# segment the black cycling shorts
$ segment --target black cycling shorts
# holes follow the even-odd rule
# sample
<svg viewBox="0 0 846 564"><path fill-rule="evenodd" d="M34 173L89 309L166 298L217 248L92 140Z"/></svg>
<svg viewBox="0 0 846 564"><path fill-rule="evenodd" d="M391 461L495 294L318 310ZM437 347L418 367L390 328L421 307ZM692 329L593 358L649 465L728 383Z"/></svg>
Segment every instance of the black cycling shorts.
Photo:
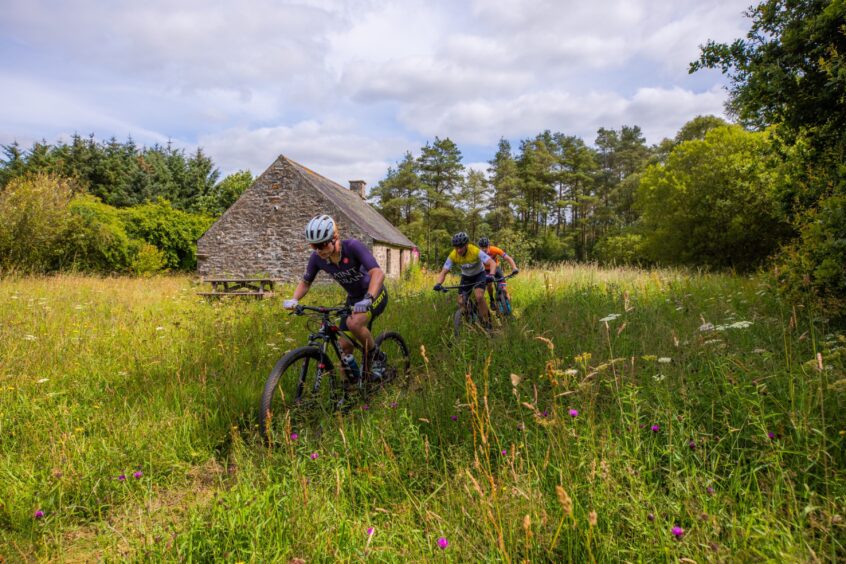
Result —
<svg viewBox="0 0 846 564"><path fill-rule="evenodd" d="M380 314L384 312L388 302L388 294L384 285L378 295L374 298L369 311L368 310L369 322L372 323ZM348 297L346 301L346 305L352 307L356 302L361 301L362 297L358 297L354 298ZM349 331L346 323L347 317L343 317L340 322L339 327L343 331Z"/></svg>
<svg viewBox="0 0 846 564"><path fill-rule="evenodd" d="M475 288L485 288L487 284L487 271L483 270L478 274L474 276L461 276L460 283L461 289L458 291L463 295L467 295Z"/></svg>

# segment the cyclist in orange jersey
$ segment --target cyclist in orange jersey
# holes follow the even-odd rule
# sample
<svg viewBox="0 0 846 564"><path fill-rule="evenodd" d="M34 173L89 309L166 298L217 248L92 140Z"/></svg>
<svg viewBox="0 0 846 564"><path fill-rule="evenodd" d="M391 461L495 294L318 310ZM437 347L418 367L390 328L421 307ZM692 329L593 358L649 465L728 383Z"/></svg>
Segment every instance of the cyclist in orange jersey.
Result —
<svg viewBox="0 0 846 564"><path fill-rule="evenodd" d="M504 280L504 275L500 263L500 257L506 259L510 264L512 268L512 275L518 274L519 270L513 258L498 247L491 245L488 237L481 237L478 241L478 247L492 258L496 262L495 280L498 283ZM494 288L493 284L488 284L487 289L491 303L493 303L494 297ZM510 301L510 296L505 286L502 286L506 296Z"/></svg>

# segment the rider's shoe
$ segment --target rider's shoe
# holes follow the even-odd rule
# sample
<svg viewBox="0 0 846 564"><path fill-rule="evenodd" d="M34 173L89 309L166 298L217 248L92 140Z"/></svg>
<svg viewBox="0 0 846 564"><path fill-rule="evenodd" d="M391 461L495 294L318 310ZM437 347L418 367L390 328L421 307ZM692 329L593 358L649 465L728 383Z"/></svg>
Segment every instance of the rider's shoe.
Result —
<svg viewBox="0 0 846 564"><path fill-rule="evenodd" d="M373 354L370 364L371 364L371 369L370 373L371 377L371 381L377 382L382 380L385 377L387 365L386 367L387 355L382 351L377 349Z"/></svg>

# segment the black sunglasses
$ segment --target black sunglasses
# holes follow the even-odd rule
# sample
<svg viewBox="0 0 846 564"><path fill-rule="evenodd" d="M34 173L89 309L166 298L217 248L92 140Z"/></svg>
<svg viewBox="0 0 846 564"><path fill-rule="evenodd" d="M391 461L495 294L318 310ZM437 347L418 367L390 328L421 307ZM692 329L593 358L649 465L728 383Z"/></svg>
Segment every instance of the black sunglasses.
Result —
<svg viewBox="0 0 846 564"><path fill-rule="evenodd" d="M321 243L313 243L309 245L315 250L319 250L323 249L329 245L333 243L333 240L328 240L330 241L325 241Z"/></svg>

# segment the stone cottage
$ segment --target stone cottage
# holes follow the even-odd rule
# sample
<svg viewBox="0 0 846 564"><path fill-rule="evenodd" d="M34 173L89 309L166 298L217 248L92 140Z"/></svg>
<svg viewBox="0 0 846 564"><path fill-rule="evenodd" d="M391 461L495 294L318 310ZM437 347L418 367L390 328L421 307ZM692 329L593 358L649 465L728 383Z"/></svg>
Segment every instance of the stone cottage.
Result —
<svg viewBox="0 0 846 564"><path fill-rule="evenodd" d="M316 215L325 213L334 217L342 238L357 238L370 247L387 277L397 278L405 271L412 260L413 243L365 201L365 181L351 181L348 189L281 155L197 241L198 274L207 277L231 276L236 277L267 276L287 282L300 280L311 251L304 237L305 224Z"/></svg>

